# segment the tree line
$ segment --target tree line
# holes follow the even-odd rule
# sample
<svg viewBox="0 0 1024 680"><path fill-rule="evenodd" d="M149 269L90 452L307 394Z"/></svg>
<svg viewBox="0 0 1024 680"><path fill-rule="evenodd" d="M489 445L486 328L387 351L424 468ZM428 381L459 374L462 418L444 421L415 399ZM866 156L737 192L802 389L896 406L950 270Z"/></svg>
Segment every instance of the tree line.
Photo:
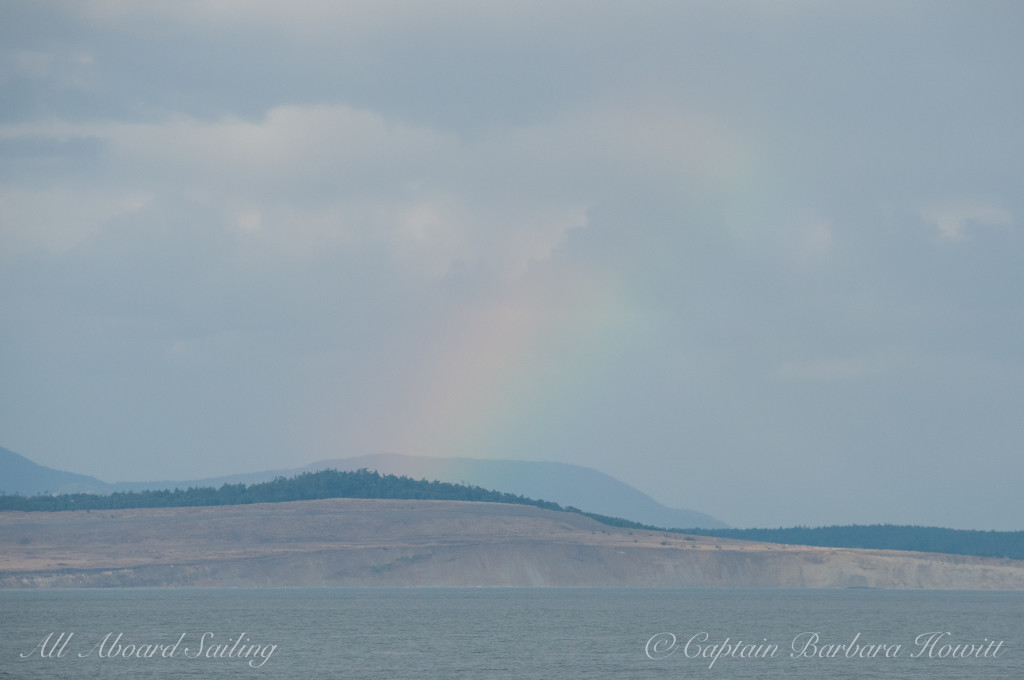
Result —
<svg viewBox="0 0 1024 680"><path fill-rule="evenodd" d="M557 503L461 484L421 480L367 470L343 471L331 469L253 484L225 484L220 487L190 487L186 489L129 491L101 495L85 493L28 496L0 494L0 511L38 511L101 510L233 505L341 498L467 501L507 503L581 514L607 525L629 529L666 531L661 528L562 506ZM1024 559L1024 531L1008 532L946 529L931 527L887 525L848 525L841 526L764 529L667 529L675 533L808 546L882 549Z"/></svg>
<svg viewBox="0 0 1024 680"><path fill-rule="evenodd" d="M415 480L405 476L383 475L371 470L343 471L330 469L304 473L291 478L277 477L271 481L253 484L225 484L220 487L190 487L186 489L129 491L106 494L81 493L26 496L0 494L0 510L39 511L96 510L234 505L258 503L269 503L339 498L474 501L521 504L554 510L565 510L556 503L465 485L437 481Z"/></svg>
<svg viewBox="0 0 1024 680"><path fill-rule="evenodd" d="M825 547L861 548L943 553L977 556L1024 559L1024 531L997 531L963 530L905 525L852 525L817 527L799 527L768 529L687 529L686 533L718 537L786 544Z"/></svg>

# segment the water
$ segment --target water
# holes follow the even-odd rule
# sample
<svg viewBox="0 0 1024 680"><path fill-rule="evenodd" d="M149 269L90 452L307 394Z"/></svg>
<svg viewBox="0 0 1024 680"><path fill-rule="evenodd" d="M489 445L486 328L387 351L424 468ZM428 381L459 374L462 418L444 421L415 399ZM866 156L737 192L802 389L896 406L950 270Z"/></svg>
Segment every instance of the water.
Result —
<svg viewBox="0 0 1024 680"><path fill-rule="evenodd" d="M668 589L143 589L0 591L0 678L322 678L448 680L523 679L536 680L722 678L953 678L1018 679L1024 677L1024 593L855 590ZM977 644L971 658L953 658L953 644ZM915 637L944 632L930 647L915 643ZM849 658L847 648L877 656Z"/></svg>

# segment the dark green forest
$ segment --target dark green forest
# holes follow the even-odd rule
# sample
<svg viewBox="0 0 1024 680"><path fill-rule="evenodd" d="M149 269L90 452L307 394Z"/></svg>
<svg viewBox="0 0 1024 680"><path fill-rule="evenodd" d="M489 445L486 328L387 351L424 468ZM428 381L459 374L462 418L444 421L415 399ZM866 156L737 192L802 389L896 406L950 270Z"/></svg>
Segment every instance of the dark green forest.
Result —
<svg viewBox="0 0 1024 680"><path fill-rule="evenodd" d="M1024 531L995 531L959 530L931 527L899 525L846 525L821 527L800 527L769 529L688 529L686 533L708 536L784 544L829 547L864 548L932 552L991 557L1006 557L1024 560Z"/></svg>
<svg viewBox="0 0 1024 680"><path fill-rule="evenodd" d="M325 470L256 484L226 484L220 487L192 487L185 489L117 492L106 495L84 493L28 496L0 494L0 511L53 511L236 505L339 498L476 501L518 504L585 515L607 525L634 529L665 530L622 519L586 512L551 502L465 485L380 474L369 470L349 471ZM705 536L810 546L887 549L1024 559L1024 531L1009 532L958 530L929 527L884 525L851 525L810 528L804 527L769 529L668 529L673 532Z"/></svg>
<svg viewBox="0 0 1024 680"><path fill-rule="evenodd" d="M207 487L192 487L185 489L117 492L106 495L84 493L30 496L0 495L0 510L43 511L88 510L232 505L297 501L336 498L478 501L529 505L552 510L565 510L558 504L470 486L435 481L415 480L405 476L384 475L368 470L350 471L325 470L317 472L304 473L291 478L278 477L271 481L255 484L225 484L219 488Z"/></svg>

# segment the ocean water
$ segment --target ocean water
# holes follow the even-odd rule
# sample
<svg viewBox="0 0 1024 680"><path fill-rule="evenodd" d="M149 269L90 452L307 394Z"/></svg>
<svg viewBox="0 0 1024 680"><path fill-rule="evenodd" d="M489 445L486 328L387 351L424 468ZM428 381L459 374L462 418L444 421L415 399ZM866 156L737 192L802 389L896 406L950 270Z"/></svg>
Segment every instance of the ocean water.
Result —
<svg viewBox="0 0 1024 680"><path fill-rule="evenodd" d="M428 589L270 588L266 589L120 589L0 591L0 678L306 678L453 680L516 679L592 679L759 678L967 678L1024 679L1024 592L845 590L693 589Z"/></svg>

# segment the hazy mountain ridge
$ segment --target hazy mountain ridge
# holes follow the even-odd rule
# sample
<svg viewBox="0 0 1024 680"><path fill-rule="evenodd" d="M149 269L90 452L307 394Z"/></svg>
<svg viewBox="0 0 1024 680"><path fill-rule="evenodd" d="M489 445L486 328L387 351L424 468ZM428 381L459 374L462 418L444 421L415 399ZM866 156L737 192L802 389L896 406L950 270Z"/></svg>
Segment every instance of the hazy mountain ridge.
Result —
<svg viewBox="0 0 1024 680"><path fill-rule="evenodd" d="M72 493L83 492L105 494L116 492L201 487L219 487L225 484L254 484L308 472L330 469L345 471L368 469L385 474L469 485L574 507L584 511L666 528L727 528L726 524L708 515L690 510L668 508L633 487L596 470L576 465L561 463L456 458L444 459L391 454L381 454L321 461L297 468L265 471L191 480L107 483L92 477L57 471L36 464L24 457L5 449L0 449L0 491L23 495ZM7 485L8 469L16 472L17 484Z"/></svg>
<svg viewBox="0 0 1024 680"><path fill-rule="evenodd" d="M57 470L40 465L8 449L0 447L0 493L29 496L39 494L90 493L110 493L117 490L116 485L110 484L90 476Z"/></svg>
<svg viewBox="0 0 1024 680"><path fill-rule="evenodd" d="M331 468L342 470L372 469L382 473L414 478L467 484L573 507L589 512L626 519L648 525L667 528L727 528L726 524L709 515L691 510L668 508L633 487L594 469L567 463L459 458L435 458L388 454L376 454L356 458L325 460L304 467L301 471L314 471Z"/></svg>
<svg viewBox="0 0 1024 680"><path fill-rule="evenodd" d="M280 476L269 481L249 484L240 483L169 489L126 491L109 494L80 493L36 496L0 495L0 511L39 512L97 511L154 508L206 507L295 502L323 499L391 499L482 502L529 506L586 515L606 525L643 530L653 530L779 544L938 553L1024 560L1024 531L1008 532L957 530L928 527L885 525L853 525L812 528L798 527L787 529L664 529L623 519L563 506L556 503L464 484L385 474L363 468L346 472L330 467L288 477Z"/></svg>

